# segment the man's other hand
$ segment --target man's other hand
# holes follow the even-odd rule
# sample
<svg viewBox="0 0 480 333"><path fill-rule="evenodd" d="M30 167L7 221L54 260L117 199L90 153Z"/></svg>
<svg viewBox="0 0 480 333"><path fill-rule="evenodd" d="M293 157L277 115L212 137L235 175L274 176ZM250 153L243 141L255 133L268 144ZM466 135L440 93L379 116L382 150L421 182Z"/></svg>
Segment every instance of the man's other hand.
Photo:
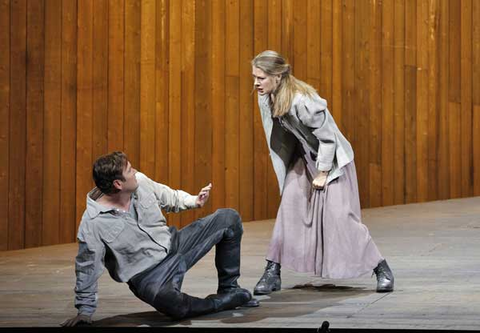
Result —
<svg viewBox="0 0 480 333"><path fill-rule="evenodd" d="M208 200L210 191L212 189L212 185L210 182L206 187L202 188L198 195L196 202L197 207L203 207L204 205Z"/></svg>
<svg viewBox="0 0 480 333"><path fill-rule="evenodd" d="M92 322L91 316L85 315L80 314L75 317L68 319L61 323L60 325L64 327L72 327L76 326L81 323L91 324Z"/></svg>

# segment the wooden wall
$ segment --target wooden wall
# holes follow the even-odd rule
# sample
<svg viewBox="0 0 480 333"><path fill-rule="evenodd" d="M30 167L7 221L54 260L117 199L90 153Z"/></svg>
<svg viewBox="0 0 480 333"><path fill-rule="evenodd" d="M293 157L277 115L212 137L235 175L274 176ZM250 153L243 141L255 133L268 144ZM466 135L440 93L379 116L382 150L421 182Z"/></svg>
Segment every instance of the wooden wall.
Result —
<svg viewBox="0 0 480 333"><path fill-rule="evenodd" d="M210 202L204 209L169 217L171 224L180 226L219 207L234 207L240 211L245 221L274 218L279 201L277 185L270 163L252 85L250 59L264 49L278 50L292 62L295 76L312 84L329 103L329 107L341 129L354 146L363 208L480 195L480 0L90 0L0 0L0 250L16 249L74 241L76 229L85 206L85 195L92 186L91 165L96 156L115 150L125 150L134 166L158 181L195 193L210 181L214 186Z"/></svg>

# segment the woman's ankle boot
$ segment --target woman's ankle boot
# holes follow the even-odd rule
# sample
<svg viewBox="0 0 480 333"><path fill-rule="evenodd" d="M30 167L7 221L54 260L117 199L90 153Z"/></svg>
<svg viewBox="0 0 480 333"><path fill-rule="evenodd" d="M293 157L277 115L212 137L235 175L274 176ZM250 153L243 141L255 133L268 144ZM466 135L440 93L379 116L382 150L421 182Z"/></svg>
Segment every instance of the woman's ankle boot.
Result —
<svg viewBox="0 0 480 333"><path fill-rule="evenodd" d="M281 264L277 263L267 260L267 264L264 273L257 284L254 289L254 295L264 295L269 294L274 291L277 291L281 289L281 279L280 274Z"/></svg>
<svg viewBox="0 0 480 333"><path fill-rule="evenodd" d="M377 283L377 287L376 291L379 292L390 292L394 290L394 278L393 274L386 261L387 260L382 260L374 270L375 275L376 273Z"/></svg>

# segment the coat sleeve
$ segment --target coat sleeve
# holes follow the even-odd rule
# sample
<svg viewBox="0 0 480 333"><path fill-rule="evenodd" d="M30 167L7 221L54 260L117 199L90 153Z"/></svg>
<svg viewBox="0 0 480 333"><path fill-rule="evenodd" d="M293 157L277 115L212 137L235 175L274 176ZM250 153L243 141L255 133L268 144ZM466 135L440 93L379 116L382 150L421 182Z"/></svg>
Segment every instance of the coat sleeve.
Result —
<svg viewBox="0 0 480 333"><path fill-rule="evenodd" d="M319 171L328 171L332 169L336 148L336 137L334 129L328 119L329 115L326 101L318 96L312 97L303 96L297 106L297 115L302 124L308 128L317 139L319 144L317 157L316 166Z"/></svg>
<svg viewBox="0 0 480 333"><path fill-rule="evenodd" d="M90 233L85 230L81 229L78 234L79 248L75 263L76 280L75 293L75 306L78 310L78 314L82 314L91 316L95 311L97 307L98 280L104 270L104 264L105 248L104 244Z"/></svg>
<svg viewBox="0 0 480 333"><path fill-rule="evenodd" d="M196 202L197 196L192 195L184 191L180 190L175 190L163 184L158 183L152 180L145 175L141 173L137 173L137 178L139 182L144 182L144 184L152 189L159 203L161 208L168 212L178 212L189 209L196 208Z"/></svg>

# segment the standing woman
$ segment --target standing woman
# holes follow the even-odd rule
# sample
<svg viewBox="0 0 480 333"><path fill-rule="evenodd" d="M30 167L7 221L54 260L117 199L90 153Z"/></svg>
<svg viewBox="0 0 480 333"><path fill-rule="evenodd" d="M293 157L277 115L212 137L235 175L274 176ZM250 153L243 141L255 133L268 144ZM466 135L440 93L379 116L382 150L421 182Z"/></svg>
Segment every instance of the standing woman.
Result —
<svg viewBox="0 0 480 333"><path fill-rule="evenodd" d="M252 60L252 70L254 86L258 93L258 103L274 169L277 176L282 197L267 255L267 264L263 275L253 290L255 295L268 294L281 288L280 265L298 272L311 273L324 278L355 278L373 270L377 278L377 292L391 292L394 287L394 277L386 261L382 256L372 239L366 226L362 224L357 180L352 147L339 130L327 108L327 102L318 95L314 88L290 75L291 67L276 51L263 51Z"/></svg>

